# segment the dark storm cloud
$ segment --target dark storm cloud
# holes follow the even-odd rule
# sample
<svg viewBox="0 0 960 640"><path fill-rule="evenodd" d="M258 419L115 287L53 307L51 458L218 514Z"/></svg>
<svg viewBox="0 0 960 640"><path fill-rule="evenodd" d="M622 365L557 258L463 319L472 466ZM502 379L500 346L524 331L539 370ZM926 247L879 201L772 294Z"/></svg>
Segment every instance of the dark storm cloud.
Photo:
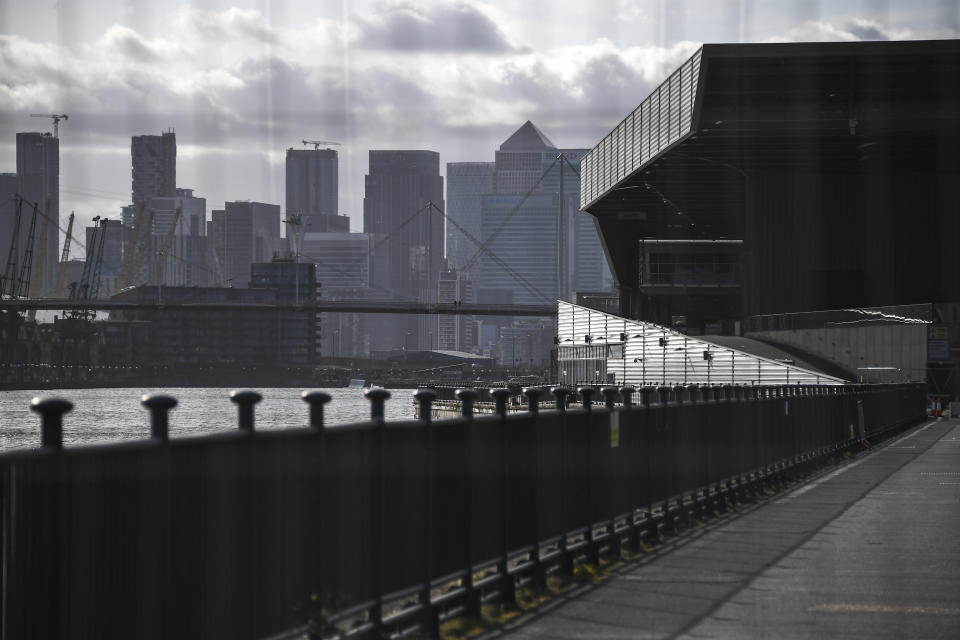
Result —
<svg viewBox="0 0 960 640"><path fill-rule="evenodd" d="M378 16L367 18L358 18L355 23L360 32L357 44L365 48L407 51L453 51L487 53L515 53L526 49L512 44L492 19L474 7L463 3L454 3L425 8L409 4L395 4L385 7Z"/></svg>
<svg viewBox="0 0 960 640"><path fill-rule="evenodd" d="M881 30L880 26L873 23L856 21L847 25L845 29L857 38L861 40L880 41L891 40L890 35Z"/></svg>

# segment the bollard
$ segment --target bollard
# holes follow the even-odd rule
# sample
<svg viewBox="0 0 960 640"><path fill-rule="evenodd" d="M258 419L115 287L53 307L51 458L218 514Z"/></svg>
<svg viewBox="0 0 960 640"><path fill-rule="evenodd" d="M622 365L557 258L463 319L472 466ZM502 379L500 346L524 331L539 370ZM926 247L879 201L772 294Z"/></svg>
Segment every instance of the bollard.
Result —
<svg viewBox="0 0 960 640"><path fill-rule="evenodd" d="M571 391L567 386L556 386L551 389L551 393L555 396L556 408L558 411L562 413L566 411L566 406L567 398Z"/></svg>
<svg viewBox="0 0 960 640"><path fill-rule="evenodd" d="M522 393L528 397L528 411L532 414L538 414L539 406L539 399L543 393L542 389L535 387L524 388Z"/></svg>
<svg viewBox="0 0 960 640"><path fill-rule="evenodd" d="M232 402L238 405L238 426L240 431L253 433L254 429L254 410L255 404L259 403L262 399L262 395L256 391L248 390L235 390L230 392L230 398Z"/></svg>
<svg viewBox="0 0 960 640"><path fill-rule="evenodd" d="M492 388L489 392L494 399L496 413L501 416L506 416L507 412L507 405L512 394L510 390L506 388Z"/></svg>
<svg viewBox="0 0 960 640"><path fill-rule="evenodd" d="M432 419L432 403L438 396L437 392L431 389L419 389L412 394L419 404L419 420L429 423Z"/></svg>
<svg viewBox="0 0 960 640"><path fill-rule="evenodd" d="M624 409L629 410L633 408L633 395L636 391L635 387L631 385L624 385L618 390L622 397Z"/></svg>
<svg viewBox="0 0 960 640"><path fill-rule="evenodd" d="M578 392L582 399L582 405L585 410L590 411L593 403L593 397L596 391L593 387L584 386L578 388Z"/></svg>
<svg viewBox="0 0 960 640"><path fill-rule="evenodd" d="M57 397L35 397L31 402L31 410L41 415L41 446L53 450L62 450L63 446L62 431L63 424L62 419L63 414L73 409L73 403L65 399Z"/></svg>
<svg viewBox="0 0 960 640"><path fill-rule="evenodd" d="M474 389L460 389L455 392L455 395L461 403L461 413L463 417L472 419L473 415L473 410L475 401L479 397L479 393Z"/></svg>
<svg viewBox="0 0 960 640"><path fill-rule="evenodd" d="M682 404L691 400L686 393L686 386L678 384L673 386L674 399L677 404Z"/></svg>
<svg viewBox="0 0 960 640"><path fill-rule="evenodd" d="M371 402L371 420L378 420L383 421L385 416L385 401L391 397L390 391L380 388L372 388L364 391L364 395Z"/></svg>
<svg viewBox="0 0 960 640"><path fill-rule="evenodd" d="M694 383L685 385L685 388L688 402L692 404L702 403L703 399L700 386Z"/></svg>
<svg viewBox="0 0 960 640"><path fill-rule="evenodd" d="M618 393L618 388L611 386L606 386L601 389L601 393L605 398L605 405L609 408L613 408L615 404L615 400Z"/></svg>
<svg viewBox="0 0 960 640"><path fill-rule="evenodd" d="M309 426L318 429L323 429L323 421L324 405L331 401L331 396L325 392L317 391L304 391L301 395L302 400L309 404Z"/></svg>
<svg viewBox="0 0 960 640"><path fill-rule="evenodd" d="M159 393L144 394L141 399L141 404L149 410L151 418L151 438L163 441L167 441L169 437L169 426L168 411L178 405L178 401L170 395Z"/></svg>

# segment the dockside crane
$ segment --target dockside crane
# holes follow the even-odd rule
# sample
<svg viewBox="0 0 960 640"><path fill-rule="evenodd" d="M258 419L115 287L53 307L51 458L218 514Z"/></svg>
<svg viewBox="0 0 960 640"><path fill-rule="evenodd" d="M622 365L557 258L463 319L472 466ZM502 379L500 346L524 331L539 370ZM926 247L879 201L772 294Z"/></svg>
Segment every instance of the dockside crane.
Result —
<svg viewBox="0 0 960 640"><path fill-rule="evenodd" d="M30 117L50 118L53 120L54 130L53 138L58 138L58 132L59 124L60 120L68 120L68 114L30 114Z"/></svg>
<svg viewBox="0 0 960 640"><path fill-rule="evenodd" d="M340 146L343 144L339 142L317 140L302 140L302 144L305 146L310 144L314 145L315 150L319 149L321 145L333 145Z"/></svg>
<svg viewBox="0 0 960 640"><path fill-rule="evenodd" d="M46 250L48 231L51 220L50 216L51 198L47 196L45 203L44 213L41 214L42 220L37 246L32 268L35 272L28 286L28 294L31 298L42 297L44 293L43 287L45 279L49 277L46 273Z"/></svg>
<svg viewBox="0 0 960 640"><path fill-rule="evenodd" d="M130 285L133 279L133 275L132 271L138 247L139 234L141 230L145 206L145 202L140 202L134 218L133 225L125 242L123 256L118 285L118 289L122 289Z"/></svg>
<svg viewBox="0 0 960 640"><path fill-rule="evenodd" d="M38 214L38 204L34 203L27 240L27 245L24 252L24 257L20 267L20 272L17 284L17 296L24 299L30 295L30 284L32 272L36 225Z"/></svg>

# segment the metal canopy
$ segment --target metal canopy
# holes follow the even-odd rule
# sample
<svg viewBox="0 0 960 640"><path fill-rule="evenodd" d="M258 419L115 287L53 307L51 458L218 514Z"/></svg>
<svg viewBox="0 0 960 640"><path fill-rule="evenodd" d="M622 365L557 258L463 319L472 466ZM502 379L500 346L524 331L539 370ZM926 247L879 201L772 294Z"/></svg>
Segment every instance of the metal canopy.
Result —
<svg viewBox="0 0 960 640"><path fill-rule="evenodd" d="M700 69L689 132L630 171L636 155L629 137L643 132L639 124L626 119L608 137L622 144L595 147L584 164L584 182L602 181L599 171L627 173L606 190L584 196L585 210L597 217L634 222L662 237L740 237L748 184L770 171L842 175L888 174L892 171L935 172L945 136L957 137L960 118L960 41L917 41L913 42L878 42L704 45L699 53Z"/></svg>

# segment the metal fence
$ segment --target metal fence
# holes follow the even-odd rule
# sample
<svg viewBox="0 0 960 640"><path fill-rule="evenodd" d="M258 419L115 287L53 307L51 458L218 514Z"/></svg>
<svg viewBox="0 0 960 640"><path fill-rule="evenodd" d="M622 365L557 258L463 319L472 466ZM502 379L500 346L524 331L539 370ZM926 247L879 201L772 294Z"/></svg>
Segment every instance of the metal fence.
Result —
<svg viewBox="0 0 960 640"><path fill-rule="evenodd" d="M548 576L668 530L806 470L839 450L924 418L924 394L921 386L676 387L581 390L582 405L566 409L567 388L525 390L528 412L507 413L508 389L491 390L498 413L474 418L475 390L459 391L463 417L431 422L432 390L417 392L422 420L384 423L387 391L368 390L372 420L352 425L323 426L323 407L330 397L320 392L305 393L311 427L258 433L254 428L255 392L233 392L239 415L237 431L172 440L167 438L167 413L176 400L160 395L144 397L152 418L150 439L92 447L62 448L62 416L71 404L58 398L33 402L42 417L42 447L0 455L0 490L2 497L2 638L256 638L291 630L318 633L340 623L356 631L421 627L425 635L436 635L440 619L460 612L477 614L484 601L510 601L524 584L545 584Z"/></svg>

